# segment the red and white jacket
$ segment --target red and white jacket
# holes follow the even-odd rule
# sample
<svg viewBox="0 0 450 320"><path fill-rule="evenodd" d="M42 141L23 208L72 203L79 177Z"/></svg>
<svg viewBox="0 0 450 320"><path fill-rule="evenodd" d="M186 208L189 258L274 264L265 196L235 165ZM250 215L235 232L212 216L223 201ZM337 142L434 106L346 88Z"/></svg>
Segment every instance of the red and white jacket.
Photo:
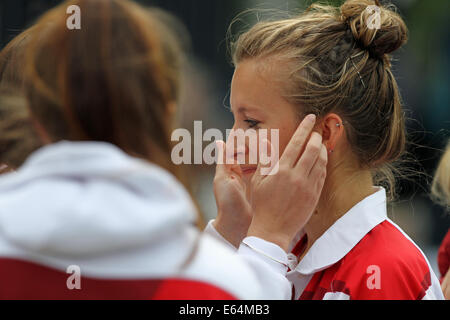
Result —
<svg viewBox="0 0 450 320"><path fill-rule="evenodd" d="M96 142L61 142L44 147L33 153L18 171L0 176L0 299L289 299L291 287L285 276L287 269L242 245L237 254L207 234L199 233L193 225L195 218L195 209L187 193L173 176L159 167L129 156L111 144ZM265 245L283 251L279 247L259 239Z"/></svg>
<svg viewBox="0 0 450 320"><path fill-rule="evenodd" d="M387 218L385 189L380 189L357 204L331 226L312 246L298 263L298 259L305 249L307 238L302 231L291 245L291 252L288 256L290 267L287 277L293 285L292 299L387 299L391 300L398 299L444 299L438 280L424 254L417 246L397 225ZM207 228L213 228L210 222ZM273 257L277 252L272 252Z"/></svg>

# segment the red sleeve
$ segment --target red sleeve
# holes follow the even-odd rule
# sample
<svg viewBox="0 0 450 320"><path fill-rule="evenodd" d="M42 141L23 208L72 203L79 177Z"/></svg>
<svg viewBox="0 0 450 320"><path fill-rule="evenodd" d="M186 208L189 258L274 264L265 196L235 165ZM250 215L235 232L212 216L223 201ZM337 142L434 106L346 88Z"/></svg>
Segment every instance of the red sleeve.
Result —
<svg viewBox="0 0 450 320"><path fill-rule="evenodd" d="M441 276L441 283L443 279L443 278L446 274L449 268L450 264L450 228L443 240L439 249L438 254L438 265Z"/></svg>

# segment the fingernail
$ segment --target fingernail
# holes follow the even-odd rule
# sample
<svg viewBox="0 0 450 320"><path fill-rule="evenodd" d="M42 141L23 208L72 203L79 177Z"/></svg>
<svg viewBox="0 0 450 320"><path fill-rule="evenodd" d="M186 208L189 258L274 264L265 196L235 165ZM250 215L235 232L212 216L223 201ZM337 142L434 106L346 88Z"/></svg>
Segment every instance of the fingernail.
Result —
<svg viewBox="0 0 450 320"><path fill-rule="evenodd" d="M314 123L316 120L316 115L314 114L309 114L306 118L310 121Z"/></svg>

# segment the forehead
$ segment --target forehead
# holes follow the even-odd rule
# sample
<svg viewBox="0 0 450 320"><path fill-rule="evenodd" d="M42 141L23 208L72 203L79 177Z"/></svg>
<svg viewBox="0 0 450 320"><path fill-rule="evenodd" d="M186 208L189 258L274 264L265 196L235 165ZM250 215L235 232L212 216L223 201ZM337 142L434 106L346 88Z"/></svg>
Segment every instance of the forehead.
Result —
<svg viewBox="0 0 450 320"><path fill-rule="evenodd" d="M230 102L232 111L237 112L250 109L262 109L266 112L279 112L285 108L289 108L293 110L293 106L283 97L283 82L280 76L281 70L281 65L272 59L261 60L249 59L243 61L238 64L235 70L231 86Z"/></svg>
<svg viewBox="0 0 450 320"><path fill-rule="evenodd" d="M267 97L267 96L276 94L276 90L273 89L271 83L271 76L268 70L263 70L263 64L255 60L246 60L239 63L236 68L233 77L231 87L231 101L232 109L237 102L239 105L243 103L248 104L253 104L257 105ZM270 89L269 92L266 90Z"/></svg>

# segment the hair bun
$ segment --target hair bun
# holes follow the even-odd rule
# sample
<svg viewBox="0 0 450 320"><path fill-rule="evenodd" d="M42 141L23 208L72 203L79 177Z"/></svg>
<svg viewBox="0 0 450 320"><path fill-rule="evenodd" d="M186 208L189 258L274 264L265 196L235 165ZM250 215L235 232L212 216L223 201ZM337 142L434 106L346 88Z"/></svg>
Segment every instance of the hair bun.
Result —
<svg viewBox="0 0 450 320"><path fill-rule="evenodd" d="M374 1L364 0L348 0L340 6L341 15L341 19L348 24L355 39L361 47L367 50L373 55L379 58L383 58L383 56L396 50L407 42L407 28L403 20L394 10L394 6L378 6ZM380 9L378 12L371 9L369 6L376 6Z"/></svg>

